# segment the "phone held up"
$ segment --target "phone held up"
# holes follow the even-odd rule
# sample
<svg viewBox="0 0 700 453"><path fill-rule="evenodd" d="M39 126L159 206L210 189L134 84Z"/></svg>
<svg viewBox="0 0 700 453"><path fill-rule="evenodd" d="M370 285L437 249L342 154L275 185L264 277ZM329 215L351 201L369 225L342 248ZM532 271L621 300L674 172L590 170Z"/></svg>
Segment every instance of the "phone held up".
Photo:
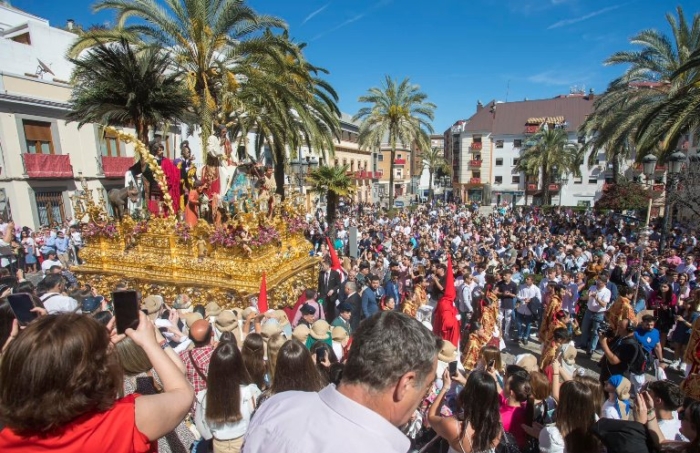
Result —
<svg viewBox="0 0 700 453"><path fill-rule="evenodd" d="M139 305L137 292L133 290L126 290L124 291L116 291L112 293L112 297L116 322L117 333L123 334L127 328L137 329L139 322Z"/></svg>
<svg viewBox="0 0 700 453"><path fill-rule="evenodd" d="M457 373L457 361L453 361L448 364L449 368L449 372L450 376L455 376Z"/></svg>
<svg viewBox="0 0 700 453"><path fill-rule="evenodd" d="M316 360L318 364L323 363L321 362L325 361L326 351L324 348L320 348L316 350Z"/></svg>
<svg viewBox="0 0 700 453"><path fill-rule="evenodd" d="M38 317L37 313L31 311L35 306L29 294L25 293L9 294L7 298L9 304L20 326L25 326Z"/></svg>

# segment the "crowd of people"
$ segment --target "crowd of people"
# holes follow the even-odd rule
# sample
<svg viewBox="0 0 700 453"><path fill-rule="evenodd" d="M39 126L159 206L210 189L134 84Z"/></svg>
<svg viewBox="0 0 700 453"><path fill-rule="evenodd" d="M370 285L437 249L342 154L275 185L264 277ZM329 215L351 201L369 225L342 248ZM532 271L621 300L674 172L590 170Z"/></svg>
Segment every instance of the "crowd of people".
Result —
<svg viewBox="0 0 700 453"><path fill-rule="evenodd" d="M169 301L159 294L142 297L139 323L122 334L117 334L111 297L75 280L68 268L79 256L62 263L57 246L48 250L34 242L38 260L51 263L37 286L24 279L23 269L8 260L0 271L0 451L221 452L353 451L554 452L700 451L700 299L695 231L679 225L668 235L661 253L658 228L645 237L629 218L563 209L543 212L536 208L503 209L484 215L471 206L449 204L389 213L371 205L347 205L331 226L320 216L309 215L309 252L320 257L318 284L278 307L260 313L255 299L194 305L185 293ZM22 293L30 294L37 319L21 327L5 297ZM31 230L19 229L8 223L2 239L8 245L31 236ZM55 232L55 238L78 235L78 228ZM126 281L115 286L114 291L130 290ZM594 358L600 367L585 368Z"/></svg>

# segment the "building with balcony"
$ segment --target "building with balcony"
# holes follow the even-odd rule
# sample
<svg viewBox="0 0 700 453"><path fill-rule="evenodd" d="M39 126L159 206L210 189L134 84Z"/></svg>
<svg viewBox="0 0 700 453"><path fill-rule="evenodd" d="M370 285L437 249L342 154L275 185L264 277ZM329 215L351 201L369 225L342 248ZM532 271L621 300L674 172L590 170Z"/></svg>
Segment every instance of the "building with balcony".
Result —
<svg viewBox="0 0 700 453"><path fill-rule="evenodd" d="M68 84L72 68L64 56L76 35L68 29L53 27L47 21L4 4L0 4L0 57L4 64L0 77L0 199L0 214L5 218L12 218L18 226L58 225L73 217L70 196L80 188L79 179L86 178L89 189L98 190L105 196L111 188L123 187L125 172L134 163L133 148L101 130L96 125L86 125L79 129L76 123L66 122L72 86Z"/></svg>
<svg viewBox="0 0 700 453"><path fill-rule="evenodd" d="M475 200L490 204L506 202L522 206L527 196L528 204L543 204L544 186L548 185L552 203L568 206L590 206L602 193L602 188L606 178L610 176L603 151L598 153L596 164L590 168L584 164L581 169L581 177L575 178L571 175L561 181L542 181L541 176L526 181L524 173L515 170L516 166L523 153L532 143L527 140L543 127L561 128L566 130L570 143L583 144L584 138L578 136L578 129L593 109L594 94L575 93L549 99L502 102L492 101L485 105L479 102L474 115L467 119L458 121L444 133L445 155L453 170L453 189L464 200Z"/></svg>

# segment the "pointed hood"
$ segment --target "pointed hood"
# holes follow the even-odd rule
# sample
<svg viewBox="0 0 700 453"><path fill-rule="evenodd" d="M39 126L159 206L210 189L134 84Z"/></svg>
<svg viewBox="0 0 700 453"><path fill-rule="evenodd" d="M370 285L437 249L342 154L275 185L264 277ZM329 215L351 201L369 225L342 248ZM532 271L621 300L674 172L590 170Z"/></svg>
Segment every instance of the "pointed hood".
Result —
<svg viewBox="0 0 700 453"><path fill-rule="evenodd" d="M327 244L329 248L329 251L331 259L331 269L334 270L338 271L342 273L343 271L341 263L338 257L337 253L330 240L330 238L326 237Z"/></svg>
<svg viewBox="0 0 700 453"><path fill-rule="evenodd" d="M447 265L445 286L444 293L444 298L445 298L451 301L454 301L456 297L456 293L454 279L453 267L452 263L452 259L450 255L448 255L448 261Z"/></svg>
<svg viewBox="0 0 700 453"><path fill-rule="evenodd" d="M268 309L267 289L266 278L266 274L267 273L263 272L260 287L260 293L258 299L258 307L259 313L265 313Z"/></svg>

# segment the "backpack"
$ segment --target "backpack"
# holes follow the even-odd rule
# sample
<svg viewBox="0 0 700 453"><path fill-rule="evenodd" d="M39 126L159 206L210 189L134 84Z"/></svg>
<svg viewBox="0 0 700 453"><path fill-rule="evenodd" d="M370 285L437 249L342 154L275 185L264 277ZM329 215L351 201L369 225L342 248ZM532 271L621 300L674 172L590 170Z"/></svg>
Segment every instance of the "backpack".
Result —
<svg viewBox="0 0 700 453"><path fill-rule="evenodd" d="M634 356L629 366L629 369L632 374L641 375L645 374L649 369L653 363L653 361L650 356L650 353L647 352L637 340L633 338L633 343L636 349Z"/></svg>

